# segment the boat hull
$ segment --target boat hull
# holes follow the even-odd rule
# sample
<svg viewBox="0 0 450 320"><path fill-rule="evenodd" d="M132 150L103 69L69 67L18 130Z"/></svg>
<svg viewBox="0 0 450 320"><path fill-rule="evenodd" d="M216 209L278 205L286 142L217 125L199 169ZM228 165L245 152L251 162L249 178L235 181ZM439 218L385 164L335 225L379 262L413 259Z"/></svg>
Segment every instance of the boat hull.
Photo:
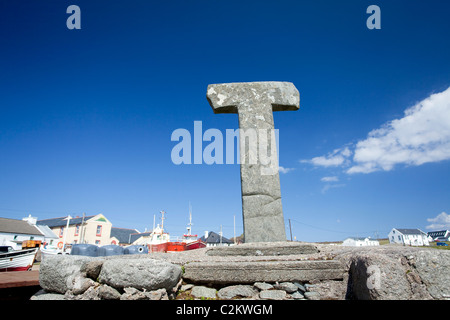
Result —
<svg viewBox="0 0 450 320"><path fill-rule="evenodd" d="M31 270L38 248L33 249L21 250L4 253L0 254L0 272L15 271L22 271Z"/></svg>
<svg viewBox="0 0 450 320"><path fill-rule="evenodd" d="M200 240L197 240L186 244L186 250L192 250L206 247L206 243Z"/></svg>
<svg viewBox="0 0 450 320"><path fill-rule="evenodd" d="M167 252L174 252L185 251L186 249L186 243L180 242L169 242L167 246Z"/></svg>
<svg viewBox="0 0 450 320"><path fill-rule="evenodd" d="M148 250L149 248L149 253L154 252L167 252L168 241L164 243L154 244L147 244Z"/></svg>

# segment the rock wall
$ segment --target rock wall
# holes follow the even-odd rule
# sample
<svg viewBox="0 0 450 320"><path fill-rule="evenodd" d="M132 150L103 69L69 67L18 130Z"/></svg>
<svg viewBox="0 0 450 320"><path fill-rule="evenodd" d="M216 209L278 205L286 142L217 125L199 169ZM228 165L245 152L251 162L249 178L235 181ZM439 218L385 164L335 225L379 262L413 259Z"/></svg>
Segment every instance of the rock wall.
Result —
<svg viewBox="0 0 450 320"><path fill-rule="evenodd" d="M43 260L40 267L40 283L43 290L31 299L61 299L82 300L119 299L126 300L147 299L151 300L184 299L225 299L296 300L300 299L325 300L363 299L370 300L382 300L431 299L442 300L450 298L450 251L433 249L385 245L377 247L350 247L288 243L266 244L242 245L230 250L206 248L177 253L99 257L67 256L54 256Z"/></svg>

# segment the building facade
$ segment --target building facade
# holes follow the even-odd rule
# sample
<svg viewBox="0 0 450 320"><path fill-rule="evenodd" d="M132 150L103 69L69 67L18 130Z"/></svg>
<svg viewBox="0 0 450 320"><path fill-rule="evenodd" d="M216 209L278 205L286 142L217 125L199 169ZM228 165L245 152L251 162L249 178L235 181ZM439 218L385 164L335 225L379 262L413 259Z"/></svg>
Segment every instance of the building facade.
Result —
<svg viewBox="0 0 450 320"><path fill-rule="evenodd" d="M398 244L414 246L428 246L429 242L427 234L422 231L418 229L407 229L393 228L388 236L390 243L394 244Z"/></svg>
<svg viewBox="0 0 450 320"><path fill-rule="evenodd" d="M342 244L344 246L377 246L379 245L379 241L368 238L370 237L362 238L354 237L350 237L346 239L345 239Z"/></svg>
<svg viewBox="0 0 450 320"><path fill-rule="evenodd" d="M99 246L111 244L111 233L112 223L102 214L98 214L93 216L75 217L68 219L68 217L63 217L50 219L40 220L36 223L40 225L47 225L59 238L58 247L62 247L63 244L80 244L82 243L99 245Z"/></svg>

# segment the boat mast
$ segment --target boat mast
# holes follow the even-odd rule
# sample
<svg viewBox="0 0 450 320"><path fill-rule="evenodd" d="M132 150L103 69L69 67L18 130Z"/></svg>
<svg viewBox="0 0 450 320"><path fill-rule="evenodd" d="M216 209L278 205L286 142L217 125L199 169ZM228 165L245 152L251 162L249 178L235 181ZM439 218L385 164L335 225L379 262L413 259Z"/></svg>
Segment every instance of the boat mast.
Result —
<svg viewBox="0 0 450 320"><path fill-rule="evenodd" d="M187 236L191 236L192 222L192 214L191 205L189 201L189 223L187 228L188 232Z"/></svg>
<svg viewBox="0 0 450 320"><path fill-rule="evenodd" d="M164 211L160 211L161 215L162 215L161 220L161 234L163 233L163 229L164 219L165 219L164 214L167 213L163 210Z"/></svg>

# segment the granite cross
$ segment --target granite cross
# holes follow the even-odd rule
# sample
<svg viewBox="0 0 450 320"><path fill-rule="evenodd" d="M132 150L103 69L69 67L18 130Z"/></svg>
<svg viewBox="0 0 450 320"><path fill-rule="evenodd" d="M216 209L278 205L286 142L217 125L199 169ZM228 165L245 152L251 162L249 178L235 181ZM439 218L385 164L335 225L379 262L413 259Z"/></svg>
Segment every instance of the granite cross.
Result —
<svg viewBox="0 0 450 320"><path fill-rule="evenodd" d="M240 140L240 153L242 205L244 229L244 239L246 243L257 242L287 241L281 201L281 194L276 147L273 134L274 130L273 111L298 110L300 101L299 92L291 82L249 82L247 83L236 83L214 84L209 85L207 91L207 98L212 108L215 113L237 113L239 118ZM257 145L258 150L262 147L261 142L265 142L265 146L272 155L272 160L269 166L261 161L251 163L252 153L245 149L246 130L254 130L258 133ZM271 135L270 143L267 142L267 132ZM270 171L270 165L273 169L276 164L275 170Z"/></svg>

